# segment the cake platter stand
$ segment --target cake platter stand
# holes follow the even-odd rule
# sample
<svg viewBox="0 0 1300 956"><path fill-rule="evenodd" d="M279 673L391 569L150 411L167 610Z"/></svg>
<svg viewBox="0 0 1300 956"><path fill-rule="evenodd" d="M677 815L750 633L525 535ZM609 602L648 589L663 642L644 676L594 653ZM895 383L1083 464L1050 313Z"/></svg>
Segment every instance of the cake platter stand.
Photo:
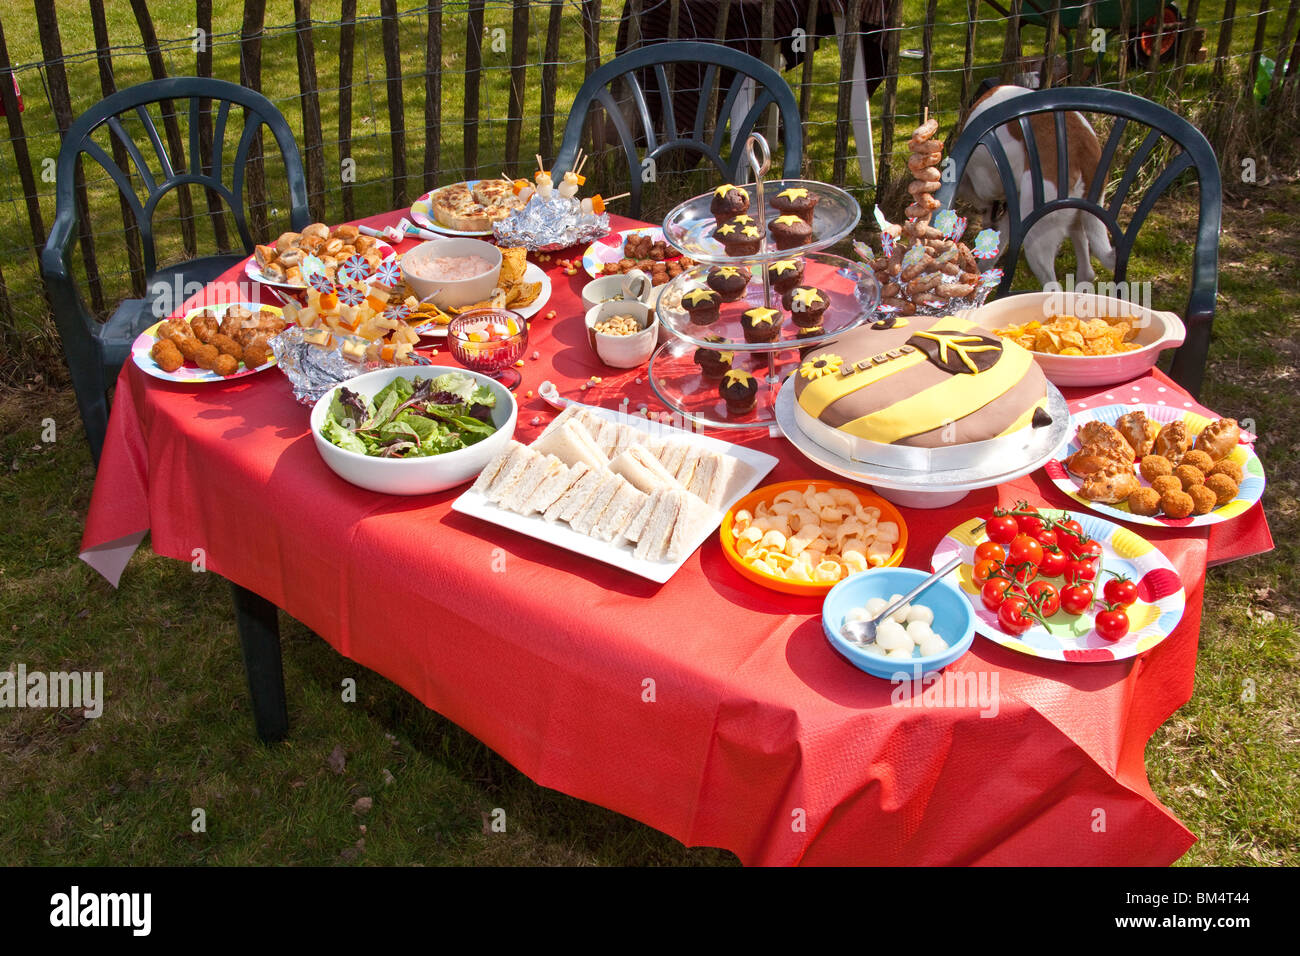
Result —
<svg viewBox="0 0 1300 956"><path fill-rule="evenodd" d="M1065 399L1054 385L1047 384L1047 412L1052 418L1052 424L1036 431L1016 464L1007 470L1005 455L964 468L939 471L918 471L859 462L828 450L806 435L798 426L795 409L794 382L791 376L780 389L775 404L777 424L785 438L811 461L836 474L870 485L889 501L902 506L923 509L942 508L959 501L973 490L995 486L1031 473L1059 455L1071 432L1071 419Z"/></svg>
<svg viewBox="0 0 1300 956"><path fill-rule="evenodd" d="M663 221L664 239L682 254L701 263L669 281L657 299L656 314L662 332L670 336L652 356L648 371L652 388L663 404L696 425L726 429L766 429L776 435L775 402L783 380L800 361L802 352L828 344L873 316L880 300L880 288L871 269L858 262L820 251L848 237L860 219L860 206L846 191L820 182L799 180L763 181L771 163L768 144L761 134L752 134L744 147L756 181L739 187L750 195L750 212L764 228L759 250L752 255L729 256L712 235L717 222L710 211L712 191L687 201L672 210ZM831 302L821 320L822 332L810 335L786 321L776 341L761 343L746 342L739 319L745 309L761 306L781 310L780 295L772 288L767 265L779 259L803 258L805 269L803 283L823 290ZM680 302L684 293L703 284L712 266L746 266L754 276L738 301L722 303L718 320L707 325L694 325ZM781 213L769 204L768 198L790 187L801 187L817 197L811 242L780 251L767 235L766 222ZM730 413L719 393L719 380L705 377L693 357L699 347L733 353L732 366L752 372L759 386L754 410L743 414Z"/></svg>

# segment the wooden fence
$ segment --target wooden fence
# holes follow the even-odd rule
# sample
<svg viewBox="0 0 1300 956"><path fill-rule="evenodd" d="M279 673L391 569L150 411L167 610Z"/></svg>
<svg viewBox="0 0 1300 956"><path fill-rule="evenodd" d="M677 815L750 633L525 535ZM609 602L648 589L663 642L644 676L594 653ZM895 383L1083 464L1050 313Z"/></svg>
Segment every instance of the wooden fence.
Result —
<svg viewBox="0 0 1300 956"><path fill-rule="evenodd" d="M453 178L527 172L535 152L553 156L572 90L623 42L634 47L653 29L668 39L698 36L700 0L436 0L399 7L399 0L338 0L338 19L315 20L311 0L270 4L282 22L269 22L266 0L219 3L215 24L213 0L196 0L191 33L161 38L146 0L119 5L90 4L90 34L68 8L36 0L36 18L0 10L0 99L9 132L0 159L15 166L0 211L8 242L0 242L0 344L18 349L20 322L46 315L37 261L53 213L52 184L43 173L76 112L123 85L171 74L218 75L268 93L298 128L313 217L346 219L408 204L420 193ZM924 11L921 22L904 22L904 4L835 0L708 0L715 32L702 38L742 42L781 69L782 42L774 27L783 19L810 36L826 12L848 17L842 37L878 41L884 65L883 83L872 99L878 190L903 173L894 156L911 124L926 108L959 123L981 79L1108 85L1180 105L1209 96L1227 103L1254 91L1264 58L1282 64L1264 85L1275 100L1283 84L1295 81L1300 63L1300 0L1218 0L1211 19L1209 3L1185 0L1181 25L1145 30L1132 14L1143 0L947 0L910 0L906 9ZM808 130L835 144L830 156L809 172L872 197L857 176L850 105L855 57L868 48L847 41L840 58L833 37L788 75ZM113 307L100 279L114 268L139 292L144 278L137 231L126 202L120 202L121 226L85 228L78 239L90 303L101 316ZM361 200L362 183L332 175L337 161L352 156L359 143L358 120L377 130L375 112L386 117L384 197ZM263 241L272 227L262 157L254 152L247 189L252 231ZM178 231L182 255L196 253L195 219L216 200L181 191ZM124 258L115 243L110 256L98 236L107 231L126 234ZM164 131L174 153L183 155L184 143L172 119ZM218 247L229 248L232 237L220 216L213 218ZM84 220L91 207L81 180L77 196ZM880 6L887 22L872 25L862 17ZM91 90L87 75L92 63L99 82ZM25 99L20 112L15 80Z"/></svg>

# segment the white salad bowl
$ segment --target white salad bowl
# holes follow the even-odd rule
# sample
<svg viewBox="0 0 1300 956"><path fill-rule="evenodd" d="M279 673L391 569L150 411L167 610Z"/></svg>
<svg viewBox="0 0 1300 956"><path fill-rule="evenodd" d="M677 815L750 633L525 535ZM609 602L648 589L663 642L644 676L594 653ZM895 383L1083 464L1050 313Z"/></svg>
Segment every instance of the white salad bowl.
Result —
<svg viewBox="0 0 1300 956"><path fill-rule="evenodd" d="M403 276L414 293L422 300L427 299L440 308L457 308L489 299L498 282L502 264L502 253L496 245L478 239L453 237L427 241L405 253L399 260ZM477 256L487 261L491 266L487 271L470 278L451 280L437 280L417 275L421 264L434 257L463 257Z"/></svg>
<svg viewBox="0 0 1300 956"><path fill-rule="evenodd" d="M511 441L517 420L517 405L510 391L489 377L466 369L440 366L404 366L378 370L355 377L329 390L313 407L310 418L312 434L317 450L329 468L346 481L365 489L385 494L404 495L428 494L457 486L473 479ZM404 459L372 457L337 446L323 436L322 431L334 393L338 387L346 387L369 400L395 378L420 379L434 378L449 373L464 375L491 389L496 399L492 417L498 431L472 446L432 456Z"/></svg>

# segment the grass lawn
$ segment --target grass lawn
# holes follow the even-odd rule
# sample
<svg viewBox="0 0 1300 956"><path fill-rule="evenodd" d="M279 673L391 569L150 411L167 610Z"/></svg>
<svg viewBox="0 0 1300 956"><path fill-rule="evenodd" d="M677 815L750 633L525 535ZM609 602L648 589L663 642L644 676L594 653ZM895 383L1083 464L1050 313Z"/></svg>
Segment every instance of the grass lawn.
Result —
<svg viewBox="0 0 1300 956"><path fill-rule="evenodd" d="M66 711L0 710L0 852L10 864L102 863L167 864L727 864L736 860L723 850L690 847L617 814L536 786L477 741L391 684L342 657L298 623L281 616L292 735L286 744L263 748L254 737L227 584L141 548L116 592L75 556L94 477L70 390L49 385L47 380L0 392L0 669L20 660L33 670L104 670L109 700L102 718L90 721ZM1221 293L1204 402L1224 415L1254 419L1269 483L1264 497L1278 550L1209 572L1194 697L1151 738L1146 761L1156 794L1202 839L1181 862L1201 865L1300 864L1297 727L1300 723L1300 613L1291 591L1300 522L1300 421L1293 398L1300 375L1300 293L1292 280L1300 268L1294 216L1300 205L1300 167L1294 161L1262 169L1258 185L1229 184L1221 253ZM358 30L356 131L362 136L358 212L388 209L387 139L378 25ZM1182 309L1197 211L1184 197L1159 205L1134 254L1133 280L1154 282L1157 308ZM264 53L268 94L288 100L297 89L291 40L274 39ZM459 102L457 67L465 23L449 12L444 63L448 112ZM67 54L92 47L80 4L58 2ZM99 99L93 59L70 66L76 111ZM33 26L5 23L14 63L40 59ZM829 174L834 127L814 125L809 147L815 174ZM160 36L187 36L189 8L155 4ZM899 109L915 113L917 61L904 60ZM31 255L18 249L1 260L13 295ZM581 37L570 5L561 59L580 61ZM402 42L412 75L422 65L422 20ZM0 206L7 235L26 235L21 200ZM954 27L936 31L936 55L952 60L961 36ZM948 109L956 103L957 74L939 74L935 97ZM121 84L148 77L142 59L121 56ZM114 35L135 36L128 5L113 4ZM485 126L482 155L500 155L504 125ZM449 124L442 136L448 165L459 162L459 128ZM822 85L814 99L816 117L833 117L833 86ZM981 33L981 60L996 61L1002 38L991 29ZM561 105L581 81L581 64L562 69ZM409 121L420 115L421 80L406 82ZM218 30L237 24L238 4L216 3ZM504 113L503 88L498 83L485 93L485 112ZM817 82L834 82L835 56L818 56ZM218 75L232 76L233 47L218 47ZM506 832L490 832L486 822L497 807L507 812ZM340 681L356 678L358 702L341 702ZM322 90L328 144L335 130L330 93ZM412 136L409 166L419 176L422 143ZM907 0L905 22L921 23L919 0ZM206 833L190 829L195 808L206 811ZM316 3L316 18L336 16L337 3ZM57 441L41 441L47 418L55 421ZM283 22L285 4L274 4L268 22ZM903 46L920 46L920 29L912 29ZM332 66L320 52L322 87ZM185 57L173 52L168 61L177 73ZM525 153L537 130L525 123ZM602 33L612 50L612 22ZM34 83L28 103L42 102Z"/></svg>

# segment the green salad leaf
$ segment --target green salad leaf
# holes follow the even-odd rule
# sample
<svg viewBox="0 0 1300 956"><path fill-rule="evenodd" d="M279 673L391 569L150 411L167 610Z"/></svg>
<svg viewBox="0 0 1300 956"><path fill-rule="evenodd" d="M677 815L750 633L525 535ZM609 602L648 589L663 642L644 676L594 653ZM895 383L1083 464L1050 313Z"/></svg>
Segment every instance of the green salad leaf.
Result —
<svg viewBox="0 0 1300 956"><path fill-rule="evenodd" d="M428 380L396 378L369 399L345 387L338 387L332 397L321 434L332 443L347 450L375 457L406 458L431 456L467 447L483 440L497 431L490 414L496 403L493 391L467 375L452 372Z"/></svg>

